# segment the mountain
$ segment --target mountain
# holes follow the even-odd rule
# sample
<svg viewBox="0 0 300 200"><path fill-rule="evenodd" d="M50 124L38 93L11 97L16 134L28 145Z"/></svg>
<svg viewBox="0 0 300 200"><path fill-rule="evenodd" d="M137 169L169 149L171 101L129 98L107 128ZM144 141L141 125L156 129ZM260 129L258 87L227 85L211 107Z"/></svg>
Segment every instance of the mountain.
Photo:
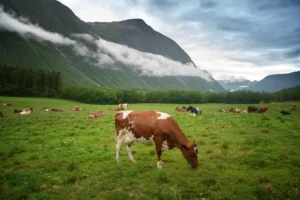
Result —
<svg viewBox="0 0 300 200"><path fill-rule="evenodd" d="M294 86L300 85L300 71L296 71L298 72L294 72L286 74L280 74L270 75L266 77L260 81L250 86L248 89L252 91L267 92L275 92L283 89L295 87Z"/></svg>
<svg viewBox="0 0 300 200"><path fill-rule="evenodd" d="M92 22L86 23L79 18L66 6L55 0L33 0L29 1L15 0L0 0L2 6L5 13L15 13L8 17L4 15L7 19L0 21L0 66L4 65L53 70L61 72L64 86L78 85L83 86L101 86L117 88L160 89L171 89L212 91L226 91L209 73L197 68L189 56L176 42L153 29L141 19L133 19L116 22Z"/></svg>
<svg viewBox="0 0 300 200"><path fill-rule="evenodd" d="M227 90L233 91L240 90L247 90L250 85L251 87L251 85L256 83L258 81L253 81L253 82L249 80L245 79L232 79L230 80L217 80L220 84L222 86Z"/></svg>

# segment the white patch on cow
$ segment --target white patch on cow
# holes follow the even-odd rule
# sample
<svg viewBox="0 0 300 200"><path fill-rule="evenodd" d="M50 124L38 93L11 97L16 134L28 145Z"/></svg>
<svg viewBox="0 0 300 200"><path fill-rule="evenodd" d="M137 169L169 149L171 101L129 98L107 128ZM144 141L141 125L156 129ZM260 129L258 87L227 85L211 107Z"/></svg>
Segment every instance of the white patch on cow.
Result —
<svg viewBox="0 0 300 200"><path fill-rule="evenodd" d="M156 119L160 120L158 119L166 119L171 116L167 114L162 112L156 112L160 114L160 116Z"/></svg>
<svg viewBox="0 0 300 200"><path fill-rule="evenodd" d="M123 119L124 119L133 111L122 111L123 115Z"/></svg>
<svg viewBox="0 0 300 200"><path fill-rule="evenodd" d="M167 145L167 141L165 140L164 142L163 140L162 147L163 152L165 150L169 150L169 146Z"/></svg>
<svg viewBox="0 0 300 200"><path fill-rule="evenodd" d="M197 151L198 150L197 147L194 147L194 151Z"/></svg>

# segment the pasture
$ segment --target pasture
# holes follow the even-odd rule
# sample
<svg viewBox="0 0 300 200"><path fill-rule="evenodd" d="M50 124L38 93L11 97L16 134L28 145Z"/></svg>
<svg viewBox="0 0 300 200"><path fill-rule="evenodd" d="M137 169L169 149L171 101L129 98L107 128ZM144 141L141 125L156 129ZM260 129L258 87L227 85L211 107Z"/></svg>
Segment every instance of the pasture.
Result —
<svg viewBox="0 0 300 200"><path fill-rule="evenodd" d="M292 103L281 103L263 104L254 106L268 106L269 110L264 114L238 114L217 112L220 108L228 111L230 107L246 109L248 105L206 104L193 105L202 109L202 116L193 116L189 113L175 111L176 106L180 107L189 105L167 104L128 104L128 110L147 109L152 109L168 113L173 116L188 139L195 140L198 145L199 152L198 157L199 167L193 170L178 149L163 152L162 157L164 165L162 170L157 169L156 164L157 160L154 143L147 144L133 143L132 148L136 163L130 163L124 144L120 153L121 163L117 165L115 159L115 143L114 120L115 111L107 110L118 105L92 105L58 99L34 98L0 97L1 103L0 108L4 116L0 121L0 199L143 199L244 199L300 199L300 107L291 112ZM33 114L24 116L13 112L14 109L22 109L33 107ZM103 110L104 117L93 119L87 119L90 112ZM65 112L46 112L38 109L43 107L56 108L63 108ZM72 106L77 106L84 109L83 111L71 111ZM290 111L291 115L283 115L279 113L283 109ZM11 103L11 107L2 106L4 102Z"/></svg>

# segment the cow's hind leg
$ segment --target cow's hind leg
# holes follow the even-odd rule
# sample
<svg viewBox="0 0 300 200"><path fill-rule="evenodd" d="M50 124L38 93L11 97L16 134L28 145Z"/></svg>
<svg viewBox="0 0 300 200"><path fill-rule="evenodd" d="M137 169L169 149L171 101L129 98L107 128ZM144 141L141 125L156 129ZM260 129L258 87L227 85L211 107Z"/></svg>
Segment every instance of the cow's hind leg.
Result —
<svg viewBox="0 0 300 200"><path fill-rule="evenodd" d="M126 137L126 139L124 141L125 145L126 143L126 148L128 153L129 159L131 162L136 162L134 159L133 154L132 156L131 145L132 144L134 140L130 137Z"/></svg>
<svg viewBox="0 0 300 200"><path fill-rule="evenodd" d="M122 162L120 160L119 154L121 147L122 144L124 139L123 138L122 136L117 136L116 139L116 162L118 163Z"/></svg>

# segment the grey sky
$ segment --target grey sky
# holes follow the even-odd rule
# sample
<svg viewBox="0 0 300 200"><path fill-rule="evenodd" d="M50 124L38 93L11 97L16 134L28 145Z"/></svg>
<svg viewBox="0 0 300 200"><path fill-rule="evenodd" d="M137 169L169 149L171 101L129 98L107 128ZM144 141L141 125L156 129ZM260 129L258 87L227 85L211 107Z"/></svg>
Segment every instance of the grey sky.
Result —
<svg viewBox="0 0 300 200"><path fill-rule="evenodd" d="M59 0L64 4L74 11L74 13L83 20L88 22L99 21L116 21L134 18L141 18L150 26L177 42L191 57L197 66L208 71L216 78L227 76L243 77L252 80L259 80L267 75L277 73L287 73L300 70L300 0L220 0L216 1L210 0L132 0L87 0L83 1L75 0Z"/></svg>

